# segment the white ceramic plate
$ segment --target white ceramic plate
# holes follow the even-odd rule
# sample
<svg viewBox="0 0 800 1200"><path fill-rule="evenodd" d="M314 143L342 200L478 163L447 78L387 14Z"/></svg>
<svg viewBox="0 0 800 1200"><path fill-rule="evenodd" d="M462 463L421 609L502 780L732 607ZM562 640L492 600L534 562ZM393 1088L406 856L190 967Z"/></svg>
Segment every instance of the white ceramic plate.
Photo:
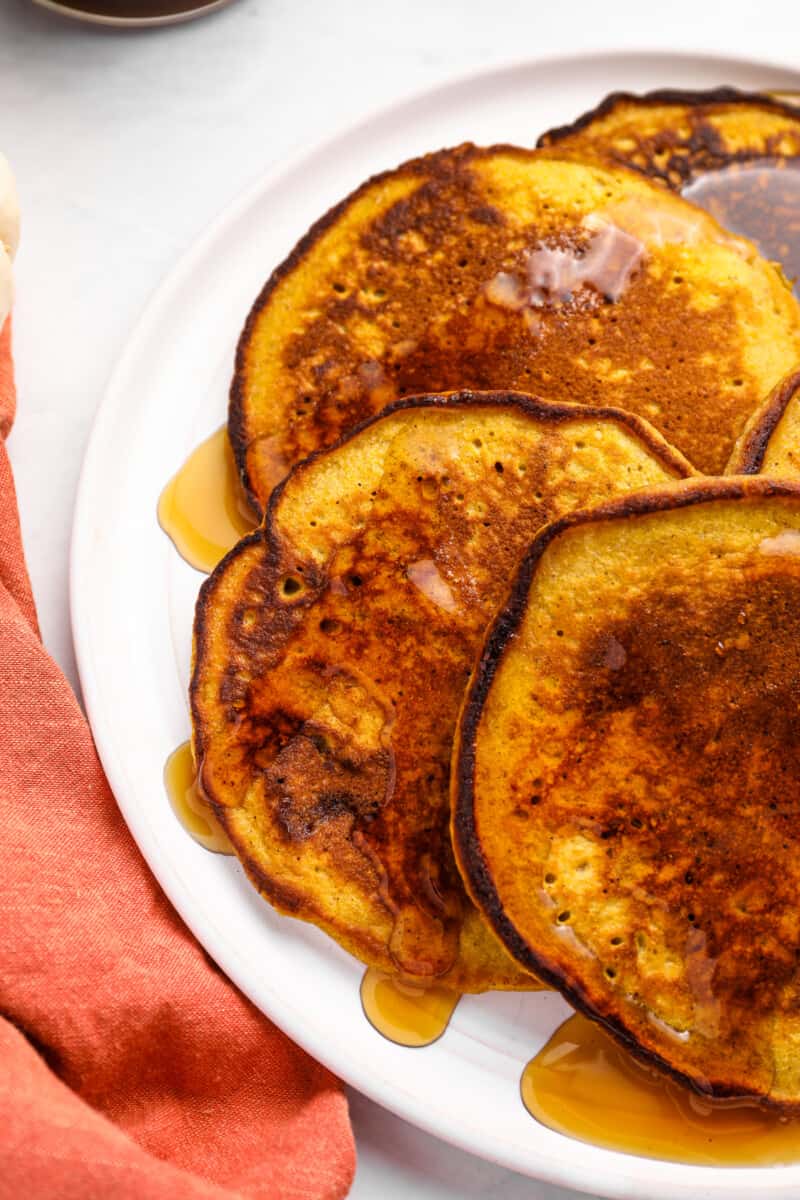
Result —
<svg viewBox="0 0 800 1200"><path fill-rule="evenodd" d="M218 220L161 287L133 334L99 413L86 458L75 519L72 559L73 630L85 699L101 758L125 818L154 873L180 914L216 961L249 997L294 1039L351 1084L406 1119L472 1152L550 1182L610 1196L654 1200L681 1197L797 1197L800 1167L725 1170L662 1163L576 1143L541 1126L528 1116L518 1096L521 1069L570 1011L557 994L498 994L463 998L442 1040L422 1050L401 1049L378 1036L362 1015L359 999L360 966L317 930L276 914L252 891L236 861L208 854L188 838L169 808L161 781L165 758L190 733L186 697L193 606L201 577L181 561L155 522L159 490L195 445L224 420L233 349L244 316L267 275L318 215L372 173L418 153L467 140L532 144L543 129L569 121L612 90L675 86L703 88L727 82L745 88L800 88L799 75L758 63L668 54L585 56L528 63L459 81L396 106L268 176Z"/></svg>

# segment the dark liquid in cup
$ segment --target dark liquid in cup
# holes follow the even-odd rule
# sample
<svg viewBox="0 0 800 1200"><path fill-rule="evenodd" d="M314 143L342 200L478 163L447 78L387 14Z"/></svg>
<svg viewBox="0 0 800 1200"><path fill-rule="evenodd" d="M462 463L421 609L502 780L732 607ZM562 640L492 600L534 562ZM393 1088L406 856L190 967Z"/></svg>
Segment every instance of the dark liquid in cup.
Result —
<svg viewBox="0 0 800 1200"><path fill-rule="evenodd" d="M210 7L214 4L216 0L53 0L57 5L66 12L82 13L126 20L152 19L182 14L187 14Z"/></svg>

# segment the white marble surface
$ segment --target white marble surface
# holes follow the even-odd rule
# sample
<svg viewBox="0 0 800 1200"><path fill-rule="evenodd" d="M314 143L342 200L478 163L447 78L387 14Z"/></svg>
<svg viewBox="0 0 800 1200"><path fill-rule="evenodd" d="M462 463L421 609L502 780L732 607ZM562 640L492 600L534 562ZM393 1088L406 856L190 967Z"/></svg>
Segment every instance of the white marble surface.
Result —
<svg viewBox="0 0 800 1200"><path fill-rule="evenodd" d="M405 0L404 4L342 0L239 0L228 9L194 24L141 33L106 32L62 21L22 0L3 0L0 10L0 146L16 169L23 206L23 240L17 263L16 350L21 412L9 444L17 480L28 558L46 643L77 687L67 608L68 546L74 496L86 437L112 367L132 324L162 275L216 213L272 162L404 95L470 69L543 54L601 48L716 50L800 66L796 11L791 3L687 0L652 7L634 0L545 5L529 0ZM360 1155L354 1198L457 1200L467 1197L549 1200L568 1196L443 1146L358 1096L351 1097Z"/></svg>

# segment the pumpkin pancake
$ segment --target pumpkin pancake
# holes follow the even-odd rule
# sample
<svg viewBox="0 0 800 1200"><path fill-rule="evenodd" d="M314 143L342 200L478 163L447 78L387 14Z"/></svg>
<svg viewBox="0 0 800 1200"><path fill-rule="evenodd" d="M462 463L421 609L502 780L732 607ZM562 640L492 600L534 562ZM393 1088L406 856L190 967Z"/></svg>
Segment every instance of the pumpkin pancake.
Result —
<svg viewBox="0 0 800 1200"><path fill-rule="evenodd" d="M752 244L723 230L708 214L630 170L560 160L547 152L464 146L415 160L368 182L319 221L272 276L252 309L239 344L229 412L229 433L246 488L263 510L273 487L293 465L403 395L465 388L518 390L564 402L614 405L650 421L702 471L720 473L746 421L779 379L800 360L800 311L777 269L760 258Z"/></svg>
<svg viewBox="0 0 800 1200"><path fill-rule="evenodd" d="M454 764L454 849L469 892L507 949L638 1055L708 1095L753 1097L767 1104L800 1110L800 707L800 486L739 478L687 482L629 497L555 523L537 537L522 565L508 603L489 632L464 704Z"/></svg>
<svg viewBox="0 0 800 1200"><path fill-rule="evenodd" d="M779 479L800 480L800 369L785 378L773 391L745 428L736 445L725 474L762 474Z"/></svg>
<svg viewBox="0 0 800 1200"><path fill-rule="evenodd" d="M526 986L530 978L504 952L468 902L453 860L449 831L449 767L456 716L484 627L505 594L524 549L541 525L571 508L689 474L689 465L643 422L625 414L537 402L520 396L461 394L403 402L297 468L273 495L264 526L233 549L203 586L198 600L191 695L194 747L202 786L255 885L278 910L315 923L365 963L421 979L442 978L461 991Z"/></svg>
<svg viewBox="0 0 800 1200"><path fill-rule="evenodd" d="M775 160L790 162L800 159L800 107L767 94L743 92L728 86L705 91L657 90L643 95L621 92L613 93L572 123L548 131L539 138L538 146L576 155L579 159L629 167L679 192L701 175L739 165Z"/></svg>
<svg viewBox="0 0 800 1200"><path fill-rule="evenodd" d="M743 93L729 87L706 91L658 91L640 96L617 92L570 125L552 130L541 137L539 144L579 158L632 167L645 176L667 186L711 213L725 228L752 239L766 258L780 263L788 280L800 277L800 107L772 95Z"/></svg>

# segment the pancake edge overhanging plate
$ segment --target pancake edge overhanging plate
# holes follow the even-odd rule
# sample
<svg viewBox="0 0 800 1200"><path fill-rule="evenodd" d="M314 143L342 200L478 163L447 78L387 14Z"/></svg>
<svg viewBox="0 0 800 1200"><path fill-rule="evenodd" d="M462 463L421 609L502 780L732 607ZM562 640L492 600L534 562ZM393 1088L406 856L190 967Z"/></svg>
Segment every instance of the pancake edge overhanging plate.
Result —
<svg viewBox="0 0 800 1200"><path fill-rule="evenodd" d="M301 181L311 190L314 173L342 175L341 195L348 190L348 164L375 141L371 170L393 165L384 141L419 144L416 125L424 112L428 149L437 148L437 127L468 106L480 115L480 104L506 91L544 90L556 75L556 103L549 92L545 103L577 116L584 100L569 100L587 73L596 75L596 97L623 84L640 91L671 82L670 71L703 88L726 81L741 87L800 88L800 74L789 66L696 52L602 52L566 56L554 55L470 75L406 98L267 173L202 234L157 290L137 324L121 356L95 420L80 479L71 546L70 595L73 634L82 688L97 747L120 809L151 870L186 924L235 984L285 1032L347 1082L403 1118L469 1152L553 1184L629 1200L668 1200L704 1196L794 1198L800 1185L800 1166L757 1168L696 1167L625 1155L567 1139L535 1123L523 1110L518 1091L519 1064L513 1059L502 1074L481 1040L454 1028L432 1048L410 1052L383 1041L365 1022L357 1002L358 966L331 951L329 971L308 996L299 992L292 974L320 961L319 947L286 917L276 940L287 938L292 951L260 971L241 944L241 928L263 919L263 902L232 874L231 864L194 847L182 830L153 823L148 805L167 814L161 778L165 734L154 712L164 690L178 686L180 656L173 640L163 646L172 595L168 585L172 548L155 524L156 494L200 433L211 431L176 405L162 424L163 444L148 443L145 477L130 479L150 399L138 379L157 374L151 346L166 364L181 351L166 342L170 326L185 322L195 279L205 271L242 294L235 322L219 322L211 365L227 358L254 293L225 276L225 255L214 255L249 220L263 220L264 205ZM238 906L235 936L220 920L213 897L228 891ZM137 589L116 610L114 591L138 562ZM346 1011L334 1022L322 995L335 996L338 989L347 998ZM113 450L130 437L131 457L122 470ZM145 669L153 676L139 694L127 684ZM113 521L118 509L128 513L128 524ZM533 115L530 145L541 132ZM218 424L224 417L225 396L220 397Z"/></svg>

